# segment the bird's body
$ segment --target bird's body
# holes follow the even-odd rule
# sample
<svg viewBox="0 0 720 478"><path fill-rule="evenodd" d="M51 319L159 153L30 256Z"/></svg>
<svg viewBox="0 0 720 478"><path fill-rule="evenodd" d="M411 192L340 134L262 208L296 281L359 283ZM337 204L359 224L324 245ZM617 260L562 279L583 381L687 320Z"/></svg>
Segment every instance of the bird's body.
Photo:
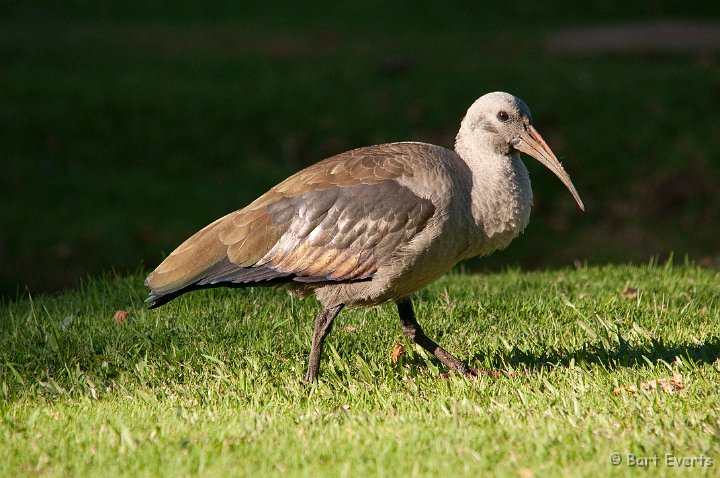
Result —
<svg viewBox="0 0 720 478"><path fill-rule="evenodd" d="M508 245L528 224L533 197L527 170L519 157L519 149L536 155L562 179L582 206L567 175L531 125L527 105L507 93L492 93L480 98L469 110L458 134L455 151L428 144L411 142L395 143L359 148L321 161L289 177L249 205L210 224L179 246L147 279L151 306L158 306L189 290L220 286L285 285L302 296L314 293L325 309L318 319L307 380L316 378L321 344L335 317L343 307L373 306L388 301L397 301L403 319L403 304L409 304L409 295L436 280L464 258L487 255ZM425 337L409 308L402 323ZM517 124L505 135L502 126L510 121L510 114ZM445 364L459 370L458 361L431 341L434 346L457 362ZM327 323L326 331L320 323L324 315Z"/></svg>

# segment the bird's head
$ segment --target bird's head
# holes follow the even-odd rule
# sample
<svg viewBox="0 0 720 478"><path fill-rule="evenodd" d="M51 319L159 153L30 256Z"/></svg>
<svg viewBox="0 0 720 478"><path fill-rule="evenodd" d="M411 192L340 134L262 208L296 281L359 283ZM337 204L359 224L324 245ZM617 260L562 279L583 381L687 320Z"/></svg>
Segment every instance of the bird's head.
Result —
<svg viewBox="0 0 720 478"><path fill-rule="evenodd" d="M488 150L500 155L510 155L518 151L526 153L540 162L553 172L569 190L581 210L584 210L584 205L570 178L550 148L532 124L531 112L527 105L520 99L510 94L502 92L492 92L481 97L472 104L462 122L458 135L456 148L462 148L481 151Z"/></svg>

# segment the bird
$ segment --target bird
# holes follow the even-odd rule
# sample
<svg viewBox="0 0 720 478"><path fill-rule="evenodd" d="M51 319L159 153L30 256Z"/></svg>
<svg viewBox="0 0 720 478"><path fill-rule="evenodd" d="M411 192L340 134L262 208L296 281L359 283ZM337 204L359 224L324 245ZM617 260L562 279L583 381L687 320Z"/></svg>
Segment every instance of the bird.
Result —
<svg viewBox="0 0 720 478"><path fill-rule="evenodd" d="M453 150L422 142L398 142L358 148L324 159L288 177L248 205L214 221L179 245L147 278L149 308L158 307L189 291L218 287L284 286L299 297L314 296L323 307L316 318L304 382L318 380L323 345L339 313L345 308L369 307L395 301L404 336L435 356L449 371L476 378L478 371L451 354L426 335L415 316L411 296L452 269L458 262L505 248L528 224L533 198L528 171L520 157L521 152L533 157L553 172L566 187L582 211L586 209L567 172L533 124L529 107L519 98L504 92L491 92L480 97L470 106L460 124Z"/></svg>

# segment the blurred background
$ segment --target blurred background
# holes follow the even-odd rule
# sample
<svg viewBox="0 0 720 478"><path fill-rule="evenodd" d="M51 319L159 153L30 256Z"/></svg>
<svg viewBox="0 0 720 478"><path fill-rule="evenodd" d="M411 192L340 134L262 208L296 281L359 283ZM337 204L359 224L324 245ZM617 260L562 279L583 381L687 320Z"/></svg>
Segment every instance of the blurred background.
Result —
<svg viewBox="0 0 720 478"><path fill-rule="evenodd" d="M108 271L149 270L185 238L218 217L243 206L289 174L330 155L369 144L406 140L426 141L452 148L459 122L469 105L483 93L505 89L529 103L538 129L563 162L586 203L588 212L581 214L560 182L535 161L527 160L536 196L530 227L507 250L464 265L468 270L492 270L508 266L527 268L564 267L579 263L636 262L686 255L704 266L718 267L720 257L720 2L643 0L636 2L574 1L432 2L336 2L114 1L69 1L57 2L0 1L0 296L7 298L71 287L80 279Z"/></svg>

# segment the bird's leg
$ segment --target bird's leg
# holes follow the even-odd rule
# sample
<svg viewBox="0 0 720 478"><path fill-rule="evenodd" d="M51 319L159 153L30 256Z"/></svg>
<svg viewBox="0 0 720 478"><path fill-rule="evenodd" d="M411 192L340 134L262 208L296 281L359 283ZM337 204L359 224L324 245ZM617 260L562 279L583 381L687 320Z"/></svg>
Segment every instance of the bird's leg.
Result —
<svg viewBox="0 0 720 478"><path fill-rule="evenodd" d="M396 302L403 332L412 341L431 353L452 371L458 372L468 377L476 378L477 376L475 371L465 363L448 352L428 337L425 334L420 325L416 320L411 300L406 298Z"/></svg>
<svg viewBox="0 0 720 478"><path fill-rule="evenodd" d="M324 308L317 316L314 331L307 372L305 378L306 383L310 383L316 380L319 373L320 361L324 340L331 330L333 322L344 306L344 303L336 306L328 308Z"/></svg>

